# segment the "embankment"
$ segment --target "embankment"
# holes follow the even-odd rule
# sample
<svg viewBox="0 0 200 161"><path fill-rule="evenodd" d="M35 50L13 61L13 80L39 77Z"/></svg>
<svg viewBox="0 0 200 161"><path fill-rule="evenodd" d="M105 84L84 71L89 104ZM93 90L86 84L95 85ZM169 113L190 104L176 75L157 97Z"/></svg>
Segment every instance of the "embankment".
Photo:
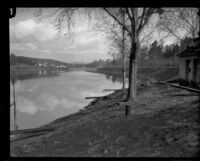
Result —
<svg viewBox="0 0 200 161"><path fill-rule="evenodd" d="M11 156L24 157L104 157L195 157L199 155L199 130L200 126L199 121L199 108L198 95L194 93L162 84L151 84L138 87L138 100L129 105L131 110L130 115L126 117L125 112L126 103L120 90L101 98L95 99L91 103L78 113L63 117L56 120L47 125L43 126L43 128L53 128L54 130L39 136L32 137L11 142L10 147ZM170 74L173 76L171 69L165 69L160 77L167 80ZM156 73L157 70L148 70L148 76L159 75L159 72ZM164 75L169 74L168 77Z"/></svg>
<svg viewBox="0 0 200 161"><path fill-rule="evenodd" d="M121 95L121 91L117 91L105 97L96 99L89 104L85 109L76 114L58 119L43 127L56 129L42 135L11 142L10 147L11 156L24 157L102 157L196 157L199 153L199 109L198 96L187 91L164 85L150 84L138 89L138 100L130 105L131 113L127 118L125 115L125 109L126 103Z"/></svg>
<svg viewBox="0 0 200 161"><path fill-rule="evenodd" d="M161 81L165 81L174 78L178 76L178 68L172 67L166 67L160 68L162 67L144 68L140 68L142 67L138 68L138 77L139 79L152 78ZM116 67L118 68L98 68L96 72L119 77L122 77L122 68ZM129 71L127 68L126 73L126 77L128 77L128 73Z"/></svg>

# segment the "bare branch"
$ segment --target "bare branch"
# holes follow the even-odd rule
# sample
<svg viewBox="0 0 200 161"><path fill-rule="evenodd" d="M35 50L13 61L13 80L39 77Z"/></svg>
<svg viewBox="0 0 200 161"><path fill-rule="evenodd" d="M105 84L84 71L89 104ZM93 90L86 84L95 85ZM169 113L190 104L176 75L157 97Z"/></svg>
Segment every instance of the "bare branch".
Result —
<svg viewBox="0 0 200 161"><path fill-rule="evenodd" d="M142 14L140 22L138 29L139 30L141 30L144 19L145 12L146 8L144 8Z"/></svg>
<svg viewBox="0 0 200 161"><path fill-rule="evenodd" d="M181 38L181 37L177 35L177 31L180 30L182 30L186 32L186 34L189 34L192 38L196 38L194 37L197 36L199 23L198 21L197 10L196 8L168 8L164 10L164 13L162 17L159 21L160 21L158 26L159 26L160 29L169 33L170 34L172 34L175 38L180 40Z"/></svg>
<svg viewBox="0 0 200 161"><path fill-rule="evenodd" d="M107 8L104 8L104 9L116 22L123 27L124 27L124 28L131 36L131 33L126 26L127 25L122 24L117 18L117 17L110 12Z"/></svg>
<svg viewBox="0 0 200 161"><path fill-rule="evenodd" d="M126 8L126 12L130 20L132 19L132 17L130 13L128 8Z"/></svg>

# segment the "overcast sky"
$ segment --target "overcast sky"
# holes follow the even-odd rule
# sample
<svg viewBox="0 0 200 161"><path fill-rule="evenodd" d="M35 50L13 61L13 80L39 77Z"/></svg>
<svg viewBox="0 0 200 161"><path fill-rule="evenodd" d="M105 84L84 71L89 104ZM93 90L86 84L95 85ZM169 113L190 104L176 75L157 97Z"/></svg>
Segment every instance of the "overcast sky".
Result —
<svg viewBox="0 0 200 161"><path fill-rule="evenodd" d="M105 59L110 58L108 55L108 46L109 42L105 38L104 34L99 31L94 31L92 27L88 25L87 21L83 19L78 19L75 25L74 31L75 35L73 43L64 35L65 31L58 32L58 31L48 20L44 21L39 21L33 16L34 9L30 9L29 11L22 11L21 9L17 9L16 17L10 19L10 51L16 55L31 57L42 58L54 59L62 61L71 63L72 62L81 62L85 63L100 59ZM170 41L167 42L170 43Z"/></svg>

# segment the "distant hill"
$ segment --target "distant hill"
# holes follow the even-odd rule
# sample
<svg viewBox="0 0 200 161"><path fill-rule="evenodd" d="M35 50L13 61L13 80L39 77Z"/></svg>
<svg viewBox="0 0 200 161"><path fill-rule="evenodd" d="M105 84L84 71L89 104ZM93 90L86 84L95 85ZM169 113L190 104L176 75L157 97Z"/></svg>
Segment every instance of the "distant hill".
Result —
<svg viewBox="0 0 200 161"><path fill-rule="evenodd" d="M59 61L50 59L46 59L34 58L21 56L17 56L13 54L11 54L10 57L10 66L17 66L21 67L25 66L40 67L58 67L67 68L71 65L68 63Z"/></svg>

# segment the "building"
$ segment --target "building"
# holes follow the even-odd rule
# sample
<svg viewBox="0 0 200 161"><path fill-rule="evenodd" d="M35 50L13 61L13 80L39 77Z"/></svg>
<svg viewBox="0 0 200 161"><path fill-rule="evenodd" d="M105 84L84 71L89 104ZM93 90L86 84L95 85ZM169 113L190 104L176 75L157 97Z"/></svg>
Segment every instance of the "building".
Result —
<svg viewBox="0 0 200 161"><path fill-rule="evenodd" d="M191 83L195 84L200 87L200 38L195 38L197 39L194 39L191 45L187 47L187 49L177 55L178 56L179 66L179 77L189 83Z"/></svg>

